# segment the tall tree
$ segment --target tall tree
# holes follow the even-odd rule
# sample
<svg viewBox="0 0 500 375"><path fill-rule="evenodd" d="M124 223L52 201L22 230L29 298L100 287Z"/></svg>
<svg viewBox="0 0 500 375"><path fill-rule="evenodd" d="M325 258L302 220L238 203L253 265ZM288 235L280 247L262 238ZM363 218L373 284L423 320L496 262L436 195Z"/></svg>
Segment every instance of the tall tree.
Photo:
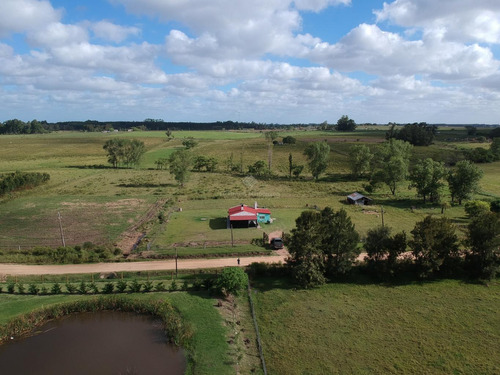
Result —
<svg viewBox="0 0 500 375"><path fill-rule="evenodd" d="M327 207L320 212L312 211L304 211L296 221L296 228L292 229L289 249L291 256L288 263L292 270L292 274L297 283L304 287L310 287L322 284L326 281L325 275L333 278L345 276L350 270L360 251L357 247L359 236L345 210L335 211Z"/></svg>
<svg viewBox="0 0 500 375"><path fill-rule="evenodd" d="M468 226L467 237L465 242L469 249L466 258L468 268L472 276L480 279L491 280L499 273L500 267L500 217L496 214L492 212L486 212L480 214L472 219Z"/></svg>
<svg viewBox="0 0 500 375"><path fill-rule="evenodd" d="M445 178L446 174L444 163L436 161L428 157L427 159L418 161L410 172L409 178L411 182L410 187L416 187L418 195L423 197L424 203L426 203L426 199L429 198L431 202L439 200L440 191L444 185L443 179Z"/></svg>
<svg viewBox="0 0 500 375"><path fill-rule="evenodd" d="M305 288L314 287L325 283L326 281L324 274L325 268L322 248L321 247L321 225L319 212L313 211L304 211L296 220L296 226L291 232L290 241L288 247L290 257L287 262L292 271L292 276L299 285Z"/></svg>
<svg viewBox="0 0 500 375"><path fill-rule="evenodd" d="M178 150L170 155L169 160L169 172L174 175L175 180L179 182L182 187L184 184L188 179L190 174L190 170L192 165L192 156L189 151L185 150Z"/></svg>
<svg viewBox="0 0 500 375"><path fill-rule="evenodd" d="M350 165L352 173L355 177L359 177L369 173L371 169L371 162L374 156L371 152L369 147L365 145L355 145L350 148L349 154L350 158Z"/></svg>
<svg viewBox="0 0 500 375"><path fill-rule="evenodd" d="M315 142L309 144L305 149L304 153L307 157L309 161L308 164L312 174L316 181L319 177L325 171L328 165L328 161L330 152L330 148L327 142Z"/></svg>
<svg viewBox="0 0 500 375"><path fill-rule="evenodd" d="M453 170L448 173L447 179L453 203L457 199L460 206L463 200L470 198L472 194L478 190L479 186L479 182L483 174L482 170L480 169L471 162L467 160L463 160L458 162Z"/></svg>
<svg viewBox="0 0 500 375"><path fill-rule="evenodd" d="M458 237L456 234L455 227L449 219L445 218L435 218L429 215L419 222L417 222L411 233L413 237L409 244L416 262L419 272L420 277L423 278L430 276L434 273L453 266L455 260L458 259L459 252Z"/></svg>
<svg viewBox="0 0 500 375"><path fill-rule="evenodd" d="M337 131L353 131L355 130L357 126L354 120L345 115L343 115L337 122L336 126L335 127Z"/></svg>
<svg viewBox="0 0 500 375"><path fill-rule="evenodd" d="M392 194L395 195L398 184L406 179L408 175L411 154L413 146L407 142L391 139L379 147L377 154L377 168L373 176L373 182L378 183L380 182L386 184L389 188Z"/></svg>
<svg viewBox="0 0 500 375"><path fill-rule="evenodd" d="M353 263L359 255L361 251L358 247L359 235L346 211L342 209L336 212L329 207L327 207L321 211L321 221L322 235L321 244L325 258L325 265L327 276L335 278L342 277L348 274L352 267Z"/></svg>
<svg viewBox="0 0 500 375"><path fill-rule="evenodd" d="M365 259L370 269L380 278L385 278L395 275L398 256L403 253L406 249L407 244L406 235L404 231L392 236L390 235L391 229L386 226L378 226L378 227L368 230L364 246L367 255Z"/></svg>
<svg viewBox="0 0 500 375"><path fill-rule="evenodd" d="M106 150L108 157L108 162L112 164L114 168L117 168L119 164L124 164L128 166L138 164L141 158L146 150L143 141L126 139L115 138L106 141L103 147L104 150Z"/></svg>

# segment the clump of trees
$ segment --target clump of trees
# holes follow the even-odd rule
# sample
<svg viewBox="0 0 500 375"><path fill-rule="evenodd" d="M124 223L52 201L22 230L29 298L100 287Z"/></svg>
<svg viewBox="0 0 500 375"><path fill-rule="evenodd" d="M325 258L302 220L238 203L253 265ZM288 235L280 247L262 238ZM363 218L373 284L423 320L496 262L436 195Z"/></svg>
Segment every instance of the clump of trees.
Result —
<svg viewBox="0 0 500 375"><path fill-rule="evenodd" d="M46 173L30 172L25 172L15 171L17 172L1 175L0 176L0 196L13 191L24 189L28 189L33 188L42 184L50 180L50 175Z"/></svg>
<svg viewBox="0 0 500 375"><path fill-rule="evenodd" d="M133 166L138 164L146 150L144 142L137 140L115 138L106 141L103 148L107 153L109 163L115 168L121 165L124 165L128 167Z"/></svg>
<svg viewBox="0 0 500 375"><path fill-rule="evenodd" d="M396 139L400 140L405 141L415 146L426 146L431 145L433 141L437 130L437 126L433 125L429 125L424 122L419 122L421 123L406 124L402 129L396 130L395 127L398 124L392 123L390 130L386 134L386 139Z"/></svg>
<svg viewBox="0 0 500 375"><path fill-rule="evenodd" d="M12 119L4 122L0 124L0 134L39 134L48 132L47 127L47 122L45 121L40 122L36 119L28 122L24 122L18 119Z"/></svg>
<svg viewBox="0 0 500 375"><path fill-rule="evenodd" d="M320 212L316 211L304 211L296 220L296 228L292 229L289 245L290 258L287 263L291 270L292 276L296 282L304 288L308 288L324 284L328 278L341 278L348 274L356 257L361 253L358 247L359 235L345 210L335 211L327 207Z"/></svg>
<svg viewBox="0 0 500 375"><path fill-rule="evenodd" d="M344 115L336 122L338 123L334 126L337 131L350 132L355 130L357 126L356 122L352 119L345 115Z"/></svg>
<svg viewBox="0 0 500 375"><path fill-rule="evenodd" d="M185 149L181 150L177 150L171 154L168 160L169 167L169 171L174 177L177 182L182 186L184 186L184 183L188 181L190 174L190 170L193 164L193 158L191 153L188 150Z"/></svg>
<svg viewBox="0 0 500 375"><path fill-rule="evenodd" d="M194 159L194 163L193 170L197 171L201 171L212 172L216 171L218 163L217 159L213 157L208 157L201 155L199 156L198 156Z"/></svg>

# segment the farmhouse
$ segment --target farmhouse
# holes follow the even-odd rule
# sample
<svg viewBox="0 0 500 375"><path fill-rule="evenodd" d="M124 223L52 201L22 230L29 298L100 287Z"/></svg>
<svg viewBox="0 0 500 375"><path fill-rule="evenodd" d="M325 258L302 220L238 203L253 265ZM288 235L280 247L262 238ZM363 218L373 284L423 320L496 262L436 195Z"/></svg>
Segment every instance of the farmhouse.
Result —
<svg viewBox="0 0 500 375"><path fill-rule="evenodd" d="M257 227L259 223L271 223L271 213L269 209L263 208L258 208L257 203L256 201L253 208L243 204L237 206L231 207L228 211L227 224L227 228L234 227Z"/></svg>
<svg viewBox="0 0 500 375"><path fill-rule="evenodd" d="M371 204L372 201L373 200L357 192L355 192L347 196L347 201L349 204L362 205L367 205Z"/></svg>

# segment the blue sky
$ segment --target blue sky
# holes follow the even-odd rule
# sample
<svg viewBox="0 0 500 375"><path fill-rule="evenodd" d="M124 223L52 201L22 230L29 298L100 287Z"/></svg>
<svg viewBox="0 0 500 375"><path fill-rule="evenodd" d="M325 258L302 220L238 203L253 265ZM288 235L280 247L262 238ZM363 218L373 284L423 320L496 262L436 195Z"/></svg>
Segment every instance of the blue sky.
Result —
<svg viewBox="0 0 500 375"><path fill-rule="evenodd" d="M500 123L500 2L496 0L390 0L385 2L376 0L131 0L1 0L0 8L0 122L12 118L57 121L94 119L104 121L161 118L167 121L250 121L272 123L333 123L344 114L359 122Z"/></svg>

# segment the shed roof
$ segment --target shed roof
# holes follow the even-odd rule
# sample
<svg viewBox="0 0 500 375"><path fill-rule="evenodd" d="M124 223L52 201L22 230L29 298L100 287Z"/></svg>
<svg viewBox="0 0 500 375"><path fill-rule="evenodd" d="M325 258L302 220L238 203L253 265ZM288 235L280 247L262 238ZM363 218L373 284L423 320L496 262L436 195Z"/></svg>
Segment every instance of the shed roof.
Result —
<svg viewBox="0 0 500 375"><path fill-rule="evenodd" d="M347 196L347 198L352 200L355 201L362 199L364 199L371 200L371 199L357 192L355 192Z"/></svg>

